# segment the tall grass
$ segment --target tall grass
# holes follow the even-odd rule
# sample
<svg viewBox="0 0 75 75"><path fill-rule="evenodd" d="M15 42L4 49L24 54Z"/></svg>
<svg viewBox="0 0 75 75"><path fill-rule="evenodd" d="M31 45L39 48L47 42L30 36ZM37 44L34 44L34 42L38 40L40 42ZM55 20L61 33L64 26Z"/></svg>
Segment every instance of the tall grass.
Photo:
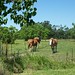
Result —
<svg viewBox="0 0 75 75"><path fill-rule="evenodd" d="M45 57L46 56L41 56L31 55L27 55L22 58L23 59L23 63L25 64L25 69L29 69L28 68L36 70L49 69L69 69L75 67L75 65L72 61L68 60L67 62L53 61L52 60Z"/></svg>
<svg viewBox="0 0 75 75"><path fill-rule="evenodd" d="M41 43L39 45L38 50L37 48L36 52L29 52L28 48L27 47L27 41L21 40L17 40L16 39L15 44L12 45L12 52L15 53L13 52L18 52L19 50L19 52L24 54L24 56L22 58L24 66L25 71L30 71L28 70L33 71L29 73L31 74L28 73L27 75L29 74L30 75L51 75L49 74L54 75L74 75L75 70L72 68L75 68L75 41L73 40L59 40L58 43L58 48L57 46L58 52L54 54L53 54L51 49L49 45L49 42L47 41L41 41ZM9 55L11 52L11 47L9 43ZM24 75L26 72L23 74L22 72L22 75ZM69 70L69 74L68 72ZM68 74L65 74L66 73Z"/></svg>

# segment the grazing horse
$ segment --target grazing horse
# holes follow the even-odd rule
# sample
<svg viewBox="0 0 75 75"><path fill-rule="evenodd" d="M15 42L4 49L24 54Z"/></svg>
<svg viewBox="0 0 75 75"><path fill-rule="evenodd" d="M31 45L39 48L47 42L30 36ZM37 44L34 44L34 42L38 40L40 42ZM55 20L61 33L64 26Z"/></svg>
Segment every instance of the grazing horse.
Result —
<svg viewBox="0 0 75 75"><path fill-rule="evenodd" d="M52 38L50 39L49 40L49 45L50 45L53 52L54 53L58 52L57 51L57 47L58 41L59 40Z"/></svg>
<svg viewBox="0 0 75 75"><path fill-rule="evenodd" d="M31 48L35 48L35 51L38 43L38 40L34 39L29 39L28 42L28 49Z"/></svg>

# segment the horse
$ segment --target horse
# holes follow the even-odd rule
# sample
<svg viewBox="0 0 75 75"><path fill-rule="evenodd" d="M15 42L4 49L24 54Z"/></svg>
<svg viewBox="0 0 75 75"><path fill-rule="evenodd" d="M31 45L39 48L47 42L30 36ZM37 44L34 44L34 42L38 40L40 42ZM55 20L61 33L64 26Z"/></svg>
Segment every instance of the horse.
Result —
<svg viewBox="0 0 75 75"><path fill-rule="evenodd" d="M57 51L57 48L58 40L53 38L50 38L49 41L49 45L50 45L53 52L54 53L58 52Z"/></svg>
<svg viewBox="0 0 75 75"><path fill-rule="evenodd" d="M38 49L38 44L40 43L41 39L39 37L35 37L32 39L28 39L28 49L31 48L36 48L37 47Z"/></svg>
<svg viewBox="0 0 75 75"><path fill-rule="evenodd" d="M28 39L28 50L30 48L34 49L35 47L35 51L38 43L38 40L36 39Z"/></svg>

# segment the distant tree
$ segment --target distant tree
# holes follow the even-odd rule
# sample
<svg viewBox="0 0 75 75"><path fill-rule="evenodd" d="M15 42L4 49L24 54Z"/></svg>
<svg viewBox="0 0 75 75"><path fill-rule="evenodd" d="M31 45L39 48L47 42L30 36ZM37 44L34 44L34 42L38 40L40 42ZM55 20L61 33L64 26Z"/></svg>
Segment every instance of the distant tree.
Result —
<svg viewBox="0 0 75 75"><path fill-rule="evenodd" d="M73 28L75 28L75 23L72 23Z"/></svg>
<svg viewBox="0 0 75 75"><path fill-rule="evenodd" d="M70 28L66 27L66 24L65 26L59 25L54 25L52 26L52 30L53 34L52 32L53 36L53 37L61 39L64 39L69 38L69 31L68 33L69 29Z"/></svg>
<svg viewBox="0 0 75 75"><path fill-rule="evenodd" d="M75 23L72 23L73 27L71 29L70 27L69 33L72 39L75 39Z"/></svg>
<svg viewBox="0 0 75 75"><path fill-rule="evenodd" d="M61 24L60 27L57 31L58 33L58 38L59 38L62 39L60 38L64 39L65 31L64 32L64 28Z"/></svg>
<svg viewBox="0 0 75 75"><path fill-rule="evenodd" d="M64 39L69 39L70 38L69 31L68 33L69 29L68 26L67 28L65 24L64 29Z"/></svg>
<svg viewBox="0 0 75 75"><path fill-rule="evenodd" d="M45 21L40 23L44 26L43 27L50 29L49 30L53 29L52 28L51 26L52 26L50 23L50 21Z"/></svg>
<svg viewBox="0 0 75 75"><path fill-rule="evenodd" d="M43 29L48 29L49 31L49 35L48 33L47 38L49 38L53 37L53 33L52 24L50 24L50 21L46 21L39 23L45 28Z"/></svg>
<svg viewBox="0 0 75 75"><path fill-rule="evenodd" d="M41 36L43 38L47 38L49 33L49 29L43 27L41 24L37 23L35 25L29 26L23 26L19 32L20 32L19 36L23 39L27 40L29 38L33 38L37 36Z"/></svg>

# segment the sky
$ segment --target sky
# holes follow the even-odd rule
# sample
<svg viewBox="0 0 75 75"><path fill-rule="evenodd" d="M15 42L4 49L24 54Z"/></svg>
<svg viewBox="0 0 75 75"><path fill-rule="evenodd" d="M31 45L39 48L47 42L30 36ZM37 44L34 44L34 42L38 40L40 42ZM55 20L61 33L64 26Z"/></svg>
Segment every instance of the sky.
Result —
<svg viewBox="0 0 75 75"><path fill-rule="evenodd" d="M75 0L37 0L37 1L34 6L37 8L37 13L33 18L33 19L35 22L39 22L50 21L51 24L54 25L60 25L64 26L65 25L70 28L72 27L72 23L75 23ZM16 26L16 28L20 29L20 26L13 23L14 22L9 19L7 25L12 25Z"/></svg>

